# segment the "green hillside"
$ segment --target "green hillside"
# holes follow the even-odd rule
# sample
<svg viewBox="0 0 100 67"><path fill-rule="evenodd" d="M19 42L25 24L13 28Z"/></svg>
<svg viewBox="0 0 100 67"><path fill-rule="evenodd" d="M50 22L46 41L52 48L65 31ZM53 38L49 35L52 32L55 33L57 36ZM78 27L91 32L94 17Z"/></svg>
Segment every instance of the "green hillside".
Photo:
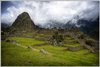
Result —
<svg viewBox="0 0 100 67"><path fill-rule="evenodd" d="M69 46L78 47L80 46L81 47L79 43L69 44L63 44L66 46L53 46L49 44L44 43L48 41L44 40L46 41L38 40L36 40L34 36L34 38L16 37L10 37L5 40L1 42L1 49L2 47L1 52L2 52L1 56L1 59L2 63L0 63L4 66L49 66L47 65L52 66L67 66L65 65L70 66L70 65L73 66L87 66L91 65L95 66L98 65L98 55L94 53L89 52L89 50L82 48L80 50L76 51L70 51L65 49ZM72 41L76 41L74 39L69 37L70 38L66 38L67 42L68 40L74 42ZM44 53L43 51L44 49ZM18 44L20 45L17 45ZM32 47L29 47L30 46Z"/></svg>

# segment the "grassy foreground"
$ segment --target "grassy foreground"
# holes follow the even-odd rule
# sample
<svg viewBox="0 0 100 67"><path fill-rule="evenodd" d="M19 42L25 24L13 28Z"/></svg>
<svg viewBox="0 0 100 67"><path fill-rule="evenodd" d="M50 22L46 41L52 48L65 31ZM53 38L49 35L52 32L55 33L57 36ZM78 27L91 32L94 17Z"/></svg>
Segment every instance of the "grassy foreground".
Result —
<svg viewBox="0 0 100 67"><path fill-rule="evenodd" d="M42 49L43 49L50 53L51 54L47 54L47 55L40 52L34 51L32 51L32 50L28 48L24 48L16 45L12 43L4 41L1 42L1 52L2 52L1 56L2 66L71 66L69 65L74 66L89 66L89 65L93 66L91 65L95 66L99 65L98 62L98 55L96 54L91 53L85 54L89 51L86 49L81 49L80 51L76 51L74 52L65 50L64 51L65 47L57 46L52 46L48 44L46 45L38 46L34 46L34 44L40 44L45 42L43 41L41 41L30 38L15 37L11 37L8 39L13 40L17 40L15 41L21 44L21 45L26 46L33 45L31 46L39 50ZM78 43L77 45L79 45Z"/></svg>

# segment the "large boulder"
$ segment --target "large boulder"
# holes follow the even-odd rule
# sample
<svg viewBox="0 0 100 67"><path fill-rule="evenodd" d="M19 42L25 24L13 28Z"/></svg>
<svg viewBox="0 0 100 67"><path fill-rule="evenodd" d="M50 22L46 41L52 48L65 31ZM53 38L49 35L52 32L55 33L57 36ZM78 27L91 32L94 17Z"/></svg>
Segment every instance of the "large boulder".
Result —
<svg viewBox="0 0 100 67"><path fill-rule="evenodd" d="M48 54L48 52L43 49L40 49L40 52L44 54Z"/></svg>

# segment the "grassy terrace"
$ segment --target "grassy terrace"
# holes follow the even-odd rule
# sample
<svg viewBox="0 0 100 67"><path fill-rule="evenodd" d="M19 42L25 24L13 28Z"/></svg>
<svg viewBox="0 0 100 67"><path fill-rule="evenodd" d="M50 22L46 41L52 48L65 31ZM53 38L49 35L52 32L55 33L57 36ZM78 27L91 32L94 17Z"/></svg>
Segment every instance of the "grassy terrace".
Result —
<svg viewBox="0 0 100 67"><path fill-rule="evenodd" d="M98 55L96 54L91 53L85 54L86 53L89 51L86 49L82 49L79 51L75 51L75 52L64 50L66 47L56 46L48 45L50 44L39 46L34 46L35 43L36 44L40 44L45 43L45 41L41 41L30 38L14 37L9 37L11 38L7 38L11 40L17 40L15 41L21 44L21 45L26 46L33 45L32 47L33 47L39 50L42 49L43 49L49 52L51 54L44 55L46 54L40 53L42 52L32 51L32 50L28 48L24 48L16 45L12 43L4 41L1 42L1 52L2 52L1 56L2 54L1 59L2 63L1 64L5 66L6 64L6 66L9 65L9 66L11 65L16 66L14 65L21 66L25 65L30 66L42 66L40 65L45 66L49 65L52 66L59 66L57 65L61 66L59 65L67 66L65 65L71 66L69 65L75 66L79 66L83 65L83 66L87 65L85 66L92 65L98 65ZM73 44L70 46L79 46L79 44ZM69 40L71 40L70 37ZM64 44L67 45L69 44Z"/></svg>

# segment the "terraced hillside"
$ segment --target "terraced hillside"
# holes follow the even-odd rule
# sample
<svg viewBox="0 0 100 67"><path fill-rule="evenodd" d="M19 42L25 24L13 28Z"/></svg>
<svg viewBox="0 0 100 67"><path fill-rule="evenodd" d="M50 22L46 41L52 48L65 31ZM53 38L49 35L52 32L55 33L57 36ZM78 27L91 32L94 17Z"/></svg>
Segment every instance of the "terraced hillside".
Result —
<svg viewBox="0 0 100 67"><path fill-rule="evenodd" d="M2 50L1 48L2 55L1 53L2 57L1 55L2 60L1 58L2 63L0 63L4 66L8 66L6 65L11 66L49 66L47 65L52 66L82 66L80 65L85 66L92 66L90 65L97 66L98 64L98 55L97 53L93 53L91 52L87 49L80 45L75 39L70 36L67 36L67 34L64 38L64 42L63 45L59 46L54 46L48 43L48 39L52 36L49 35L41 34L38 35L37 33L37 35L31 38L29 37L9 37L1 42L1 46Z"/></svg>

